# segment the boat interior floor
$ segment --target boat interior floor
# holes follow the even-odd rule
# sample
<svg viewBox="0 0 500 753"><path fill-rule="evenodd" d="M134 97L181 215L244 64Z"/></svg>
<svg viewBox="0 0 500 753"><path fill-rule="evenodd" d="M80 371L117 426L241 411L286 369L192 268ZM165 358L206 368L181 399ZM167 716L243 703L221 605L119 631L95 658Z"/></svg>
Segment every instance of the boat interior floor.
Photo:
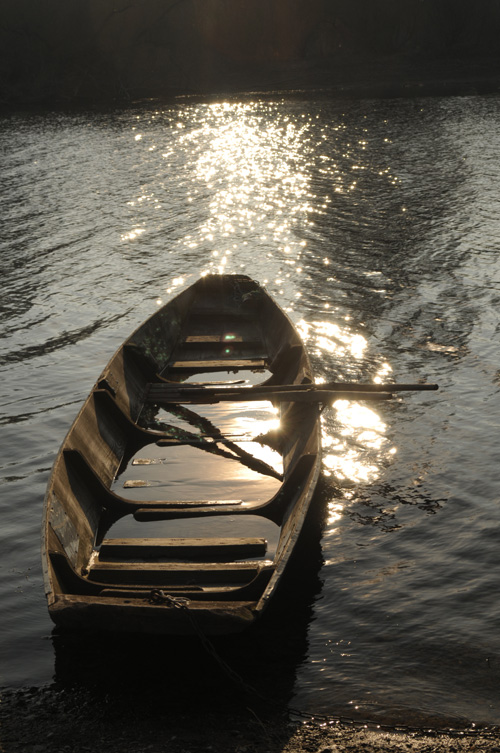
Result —
<svg viewBox="0 0 500 753"><path fill-rule="evenodd" d="M140 448L120 471L109 490L103 489L82 457L72 457L79 479L101 494L106 508L123 506L110 526L101 529L85 573L87 581L103 589L102 594L127 590L138 598L153 589L161 588L203 599L218 594L233 600L257 591L271 575L280 532L275 505L269 508L275 515L257 513L283 491L281 455L261 439L278 425L276 410L268 401L259 402L193 406L146 404L138 422L146 431L161 432L161 437ZM242 384L249 387L267 380L272 376L257 356L256 349L262 349L250 321L244 323L247 331L236 334L222 331L217 336L204 334L202 315L196 317L196 334L189 334L175 352L167 376L182 377L186 384ZM206 364L207 372L192 372L197 353L216 342L223 356Z"/></svg>

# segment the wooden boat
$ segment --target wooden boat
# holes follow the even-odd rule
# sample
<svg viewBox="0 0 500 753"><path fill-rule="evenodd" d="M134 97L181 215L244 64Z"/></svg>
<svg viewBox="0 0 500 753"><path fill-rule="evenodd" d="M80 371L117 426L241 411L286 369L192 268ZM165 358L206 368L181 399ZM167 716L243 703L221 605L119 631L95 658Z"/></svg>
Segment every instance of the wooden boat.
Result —
<svg viewBox="0 0 500 753"><path fill-rule="evenodd" d="M291 321L258 284L244 276L205 276L161 308L126 340L106 366L70 429L54 463L46 494L43 528L44 577L50 616L59 627L187 634L199 628L209 634L236 632L246 628L263 612L279 582L304 523L320 473L319 403L300 393L297 399L287 391L271 392L281 386L312 385L313 377L308 356ZM218 404L221 418L236 409L231 433L244 406L253 410L265 401L280 408L280 427L260 440L275 460L269 463L245 449L245 444L224 435L211 417L202 416L203 407ZM170 460L188 449L191 474L200 473L202 489L205 458L215 458L219 465L221 495L213 495L214 481L207 492L194 499L176 494L177 484L169 485ZM273 486L269 498L251 491L259 486L249 478L243 498L228 499L223 487L242 471ZM118 490L117 478L152 469L164 479L152 483L131 480ZM177 422L158 422L158 411L166 409ZM266 533L271 529L275 539L271 551ZM260 386L248 386L249 382L261 379Z"/></svg>
<svg viewBox="0 0 500 753"><path fill-rule="evenodd" d="M308 356L293 323L258 284L245 276L218 275L204 277L161 308L124 342L101 374L68 433L56 459L47 488L43 526L43 560L45 585L51 619L61 627L137 632L221 634L243 630L263 613L280 581L301 532L321 470L320 407L334 397L351 396L383 399L391 396L381 385L315 384ZM259 427L255 415L267 416L258 443L244 436ZM279 425L269 430L269 414L265 408L279 412ZM425 389L433 385L391 385L391 389Z"/></svg>

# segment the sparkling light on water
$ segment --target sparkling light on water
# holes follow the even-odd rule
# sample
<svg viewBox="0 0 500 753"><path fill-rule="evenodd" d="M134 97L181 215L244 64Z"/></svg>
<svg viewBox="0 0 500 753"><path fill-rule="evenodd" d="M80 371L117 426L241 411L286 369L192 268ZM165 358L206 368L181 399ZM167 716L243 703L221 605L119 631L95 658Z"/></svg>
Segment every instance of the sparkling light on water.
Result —
<svg viewBox="0 0 500 753"><path fill-rule="evenodd" d="M4 397L1 405L4 514L0 541L3 629L0 639L1 666L7 680L27 684L52 678L53 650L43 638L49 631L39 561L39 522L45 483L56 449L104 364L128 334L156 308L200 275L218 271L243 272L260 281L298 324L319 381L406 381L421 378L441 383L439 393L405 396L384 404L342 400L323 413L324 474L322 480L325 519L318 553L302 562L316 584L299 607L294 591L293 618L279 634L279 644L304 647L288 661L295 706L313 711L407 718L410 712L499 723L500 649L498 506L499 345L498 306L500 286L499 97L335 101L296 96L288 99L205 102L180 100L161 106L155 102L111 112L14 114L1 121L0 136L3 146L1 268L3 288L0 351ZM276 415L259 416L266 431Z"/></svg>

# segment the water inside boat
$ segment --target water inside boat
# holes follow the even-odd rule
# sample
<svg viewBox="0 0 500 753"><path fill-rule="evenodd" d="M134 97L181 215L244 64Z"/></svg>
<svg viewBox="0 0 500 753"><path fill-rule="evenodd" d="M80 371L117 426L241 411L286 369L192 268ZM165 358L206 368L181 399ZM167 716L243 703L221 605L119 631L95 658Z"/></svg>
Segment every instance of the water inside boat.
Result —
<svg viewBox="0 0 500 753"><path fill-rule="evenodd" d="M157 500L202 500L206 503L221 504L256 501L265 502L277 493L281 485L279 477L283 471L282 456L264 442L254 441L280 426L277 410L269 401L183 406L155 406L146 408L140 418L141 425L149 429L159 429L181 439L185 437L201 442L201 447L189 443L166 447L159 446L154 442L141 448L120 471L112 485L112 490L126 499L147 502ZM130 513L111 526L105 536L114 539L205 537L255 537L267 541L266 550L254 557L242 554L243 559L273 559L281 530L276 524L259 515L243 515L150 521L138 521ZM255 372L246 370L235 373L210 372L185 380L191 383L213 383L230 386L236 382L243 387L260 383L270 376L270 372ZM260 460L276 472L273 476L249 466L252 457Z"/></svg>

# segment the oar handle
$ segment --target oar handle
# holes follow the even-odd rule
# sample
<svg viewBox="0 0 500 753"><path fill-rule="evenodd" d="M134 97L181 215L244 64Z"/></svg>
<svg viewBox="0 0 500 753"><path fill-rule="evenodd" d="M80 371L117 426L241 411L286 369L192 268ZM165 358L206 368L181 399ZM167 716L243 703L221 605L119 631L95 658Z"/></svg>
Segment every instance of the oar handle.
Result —
<svg viewBox="0 0 500 753"><path fill-rule="evenodd" d="M369 383L365 384L361 383L331 382L325 384L315 385L320 389L325 389L353 391L374 392L424 391L439 390L439 385L431 383L384 383Z"/></svg>

